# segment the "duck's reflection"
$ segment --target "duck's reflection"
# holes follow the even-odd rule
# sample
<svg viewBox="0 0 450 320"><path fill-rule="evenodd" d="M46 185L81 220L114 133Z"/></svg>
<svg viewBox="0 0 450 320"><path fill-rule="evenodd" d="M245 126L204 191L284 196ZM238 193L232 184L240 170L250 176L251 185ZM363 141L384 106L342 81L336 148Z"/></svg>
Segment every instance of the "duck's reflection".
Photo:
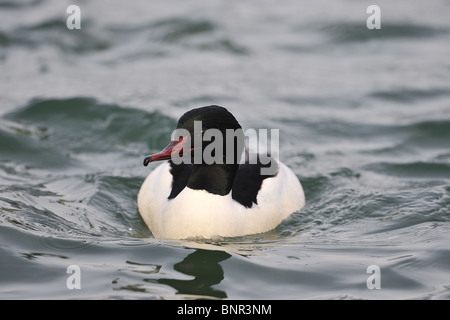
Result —
<svg viewBox="0 0 450 320"><path fill-rule="evenodd" d="M224 271L219 263L231 257L231 255L223 251L214 251L198 249L190 254L182 261L174 265L174 269L177 271L190 276L194 276L194 279L189 280L169 279L158 279L157 282L163 284L168 285L177 290L177 294L203 296L210 297L223 298L227 297L226 292L212 288L212 286L220 283L224 278Z"/></svg>

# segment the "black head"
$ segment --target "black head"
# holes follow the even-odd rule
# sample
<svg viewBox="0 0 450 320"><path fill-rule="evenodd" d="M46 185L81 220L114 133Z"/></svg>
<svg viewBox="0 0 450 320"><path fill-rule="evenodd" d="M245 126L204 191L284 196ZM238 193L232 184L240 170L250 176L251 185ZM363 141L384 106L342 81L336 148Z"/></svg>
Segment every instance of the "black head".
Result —
<svg viewBox="0 0 450 320"><path fill-rule="evenodd" d="M182 156L184 152L189 151L190 157L194 164L211 164L214 162L208 161L207 156L211 156L215 163L221 163L238 164L244 147L245 138L241 126L234 116L225 108L217 105L212 105L193 109L187 112L180 118L169 145L157 154L146 157L144 161L145 167L150 162L162 160L172 159L173 155ZM198 156L201 155L200 163Z"/></svg>
<svg viewBox="0 0 450 320"><path fill-rule="evenodd" d="M217 129L221 131L225 132L226 129L234 129L232 130L242 129L239 123L233 115L225 108L220 106L214 105L207 106L193 109L187 112L179 119L178 123L177 128L182 128L188 130L193 136L194 132L194 122L199 120L202 124L202 130L204 131L208 129Z"/></svg>

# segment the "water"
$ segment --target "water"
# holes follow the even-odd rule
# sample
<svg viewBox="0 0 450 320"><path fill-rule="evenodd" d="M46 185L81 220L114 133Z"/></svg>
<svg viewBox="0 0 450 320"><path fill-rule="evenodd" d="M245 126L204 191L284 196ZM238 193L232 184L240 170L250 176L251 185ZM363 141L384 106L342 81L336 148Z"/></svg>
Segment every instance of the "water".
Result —
<svg viewBox="0 0 450 320"><path fill-rule="evenodd" d="M136 298L141 299L360 299L450 299L450 59L450 4L446 1L380 1L382 30L367 30L367 8L372 2L343 0L306 2L265 0L255 3L238 1L132 1L36 1L1 0L0 11L0 299ZM281 160L291 167L303 184L308 205L270 232L213 242L171 241L155 239L138 214L136 196L142 181L154 167L142 167L143 156L165 147L179 116L190 108L219 103L233 112L244 128L280 128ZM68 5L79 4L82 13L81 30L67 30ZM81 289L67 289L67 267L76 264L81 269ZM368 266L379 266L381 289L368 289Z"/></svg>

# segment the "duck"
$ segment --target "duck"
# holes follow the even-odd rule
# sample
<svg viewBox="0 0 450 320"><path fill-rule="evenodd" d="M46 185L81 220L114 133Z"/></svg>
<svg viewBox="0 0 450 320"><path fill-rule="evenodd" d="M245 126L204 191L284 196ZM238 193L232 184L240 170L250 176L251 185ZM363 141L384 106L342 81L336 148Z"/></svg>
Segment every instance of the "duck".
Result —
<svg viewBox="0 0 450 320"><path fill-rule="evenodd" d="M300 181L291 169L274 157L270 157L270 163L261 160L260 155L251 153L245 145L245 136L236 132L242 133L242 127L231 112L224 107L215 105L190 109L180 117L170 143L160 152L146 156L143 161L144 167L154 162L162 162L145 178L138 192L137 200L139 213L155 238L172 239L218 239L258 234L274 229L292 214L301 210L305 204L305 195Z"/></svg>

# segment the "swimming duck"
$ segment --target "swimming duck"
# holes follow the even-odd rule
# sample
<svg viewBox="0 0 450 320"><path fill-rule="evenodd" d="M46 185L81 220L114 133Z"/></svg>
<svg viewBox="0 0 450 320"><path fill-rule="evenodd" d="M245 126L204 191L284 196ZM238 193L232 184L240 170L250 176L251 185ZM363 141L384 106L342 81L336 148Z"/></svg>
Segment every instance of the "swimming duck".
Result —
<svg viewBox="0 0 450 320"><path fill-rule="evenodd" d="M180 118L172 140L161 152L145 157L144 165L157 161L164 161L151 172L142 184L138 194L138 209L143 219L155 237L170 239L213 239L217 237L233 237L266 232L274 228L293 213L300 210L305 204L305 198L302 186L296 175L285 165L271 157L270 167L276 170L269 170L269 164L261 161L259 156L253 161L245 147L245 137L241 134L229 134L243 129L234 116L224 107L213 105L190 110Z"/></svg>

